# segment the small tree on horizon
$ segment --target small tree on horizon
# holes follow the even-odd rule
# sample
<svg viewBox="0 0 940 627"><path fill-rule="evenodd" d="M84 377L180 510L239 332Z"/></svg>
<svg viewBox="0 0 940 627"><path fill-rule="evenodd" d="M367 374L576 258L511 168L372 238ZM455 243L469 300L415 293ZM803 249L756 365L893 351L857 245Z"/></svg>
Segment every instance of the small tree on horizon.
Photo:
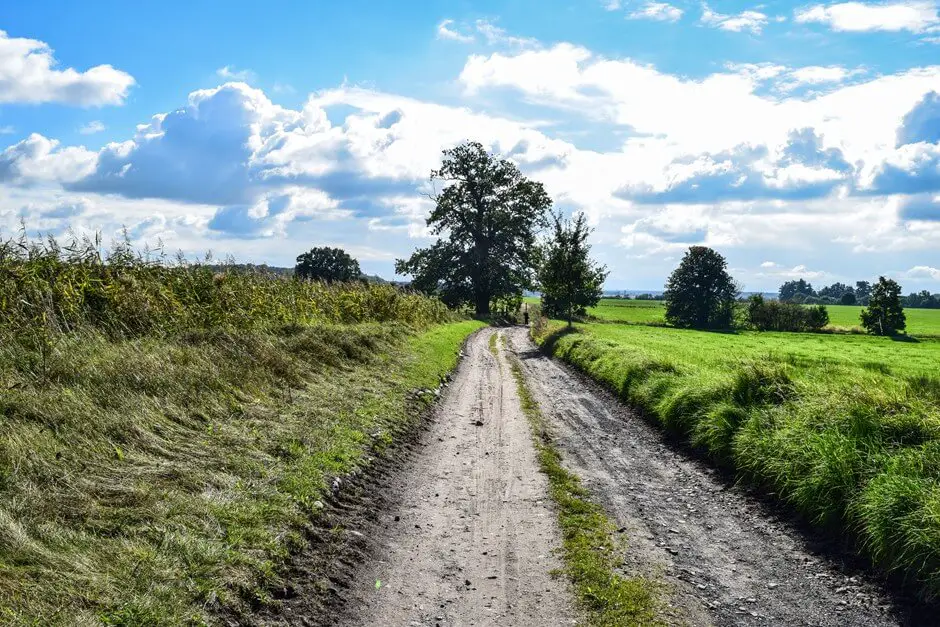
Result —
<svg viewBox="0 0 940 627"><path fill-rule="evenodd" d="M352 257L342 249L327 247L316 247L298 256L296 260L295 273L296 278L330 283L343 282L349 282L361 280L362 274L358 261Z"/></svg>
<svg viewBox="0 0 940 627"><path fill-rule="evenodd" d="M703 329L726 329L732 327L734 314L734 305L738 290L733 279L727 272L727 263L723 256L708 247L700 246L692 246L685 254L679 266L669 277L664 294L666 321L677 327Z"/></svg>
<svg viewBox="0 0 940 627"><path fill-rule="evenodd" d="M608 274L606 267L595 264L589 256L591 246L586 241L591 232L584 213L577 214L573 220L564 220L560 213L553 216L554 235L544 245L544 259L538 271L538 279L542 292L542 308L548 316L564 316L570 329L574 315L584 315L587 308L597 305L602 295L602 285Z"/></svg>
<svg viewBox="0 0 940 627"><path fill-rule="evenodd" d="M434 235L442 237L431 247L415 251L408 260L396 260L396 274L413 276L412 286L427 293L436 294L449 306L473 305L478 316L489 316L492 303L518 297L524 290L532 288L538 255L537 232L546 225L546 214L551 206L551 200L541 183L527 179L513 162L489 153L479 142L467 142L445 151L441 168L431 172L431 181L442 180L446 186L434 199L437 204L426 222Z"/></svg>
<svg viewBox="0 0 940 627"><path fill-rule="evenodd" d="M906 319L901 301L901 286L895 281L881 276L872 287L868 307L862 311L860 317L862 325L869 333L876 335L895 335L906 328Z"/></svg>

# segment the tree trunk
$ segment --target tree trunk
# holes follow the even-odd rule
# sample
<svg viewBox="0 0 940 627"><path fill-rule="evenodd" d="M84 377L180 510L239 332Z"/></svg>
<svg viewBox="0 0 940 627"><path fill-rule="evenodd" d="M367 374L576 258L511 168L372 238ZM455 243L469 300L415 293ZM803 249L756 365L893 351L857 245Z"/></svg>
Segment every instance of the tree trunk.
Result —
<svg viewBox="0 0 940 627"><path fill-rule="evenodd" d="M475 296L475 308L477 316L490 316L490 299L488 294L477 293Z"/></svg>

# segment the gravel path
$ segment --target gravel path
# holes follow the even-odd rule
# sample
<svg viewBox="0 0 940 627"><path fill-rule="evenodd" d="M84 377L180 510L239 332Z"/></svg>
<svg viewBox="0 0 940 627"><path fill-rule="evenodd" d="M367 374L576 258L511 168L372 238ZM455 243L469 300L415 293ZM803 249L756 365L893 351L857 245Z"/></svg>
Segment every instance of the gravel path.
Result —
<svg viewBox="0 0 940 627"><path fill-rule="evenodd" d="M553 431L567 466L582 478L591 492L624 529L629 545L628 571L651 573L665 579L674 590L673 603L682 608L692 624L743 625L839 625L866 626L903 624L900 613L886 600L878 586L811 548L805 536L754 498L734 487L704 464L676 451L663 437L660 431L627 410L611 395L538 352L523 327L506 331L511 349L520 356L529 385ZM924 619L907 619L903 622L922 625Z"/></svg>
<svg viewBox="0 0 940 627"><path fill-rule="evenodd" d="M560 544L556 520L547 491L547 479L539 472L527 420L521 410L515 383L504 354L497 358L489 350L491 327L473 335L464 349L466 353L409 467L387 487L389 508L379 513L374 524L370 563L364 564L343 597L350 616L339 617L339 625L516 625L525 626L572 625L577 619L565 579L552 577L549 572L562 566L553 552Z"/></svg>

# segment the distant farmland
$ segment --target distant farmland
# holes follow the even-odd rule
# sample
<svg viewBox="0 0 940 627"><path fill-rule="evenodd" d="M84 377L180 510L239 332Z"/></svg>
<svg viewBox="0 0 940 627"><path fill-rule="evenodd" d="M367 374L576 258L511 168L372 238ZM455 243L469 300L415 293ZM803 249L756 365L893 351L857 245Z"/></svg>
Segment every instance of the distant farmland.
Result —
<svg viewBox="0 0 940 627"><path fill-rule="evenodd" d="M589 310L590 315L603 321L641 324L656 323L664 323L664 307L662 301L653 301L618 299L602 299L598 306ZM906 308L907 334L920 337L940 336L940 309L922 309ZM858 306L826 305L830 318L830 327L845 330L860 328L859 315L863 307Z"/></svg>

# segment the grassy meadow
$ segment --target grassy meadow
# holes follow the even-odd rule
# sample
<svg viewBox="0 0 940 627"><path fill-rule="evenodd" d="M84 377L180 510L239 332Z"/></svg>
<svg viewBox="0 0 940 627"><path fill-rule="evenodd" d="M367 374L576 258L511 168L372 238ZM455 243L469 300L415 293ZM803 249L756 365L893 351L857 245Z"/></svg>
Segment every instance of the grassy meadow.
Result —
<svg viewBox="0 0 940 627"><path fill-rule="evenodd" d="M386 286L358 285L327 286L196 266L150 264L120 249L106 263L88 246L66 251L50 245L0 246L0 623L5 625L144 624L216 624L222 614L241 617L271 602L293 552L307 544L305 536L336 479L358 469L414 422L433 395L412 393L433 388L455 364L460 344L481 323L455 320L440 303Z"/></svg>
<svg viewBox="0 0 940 627"><path fill-rule="evenodd" d="M561 323L551 323L539 340L545 349L591 376L670 431L686 439L718 464L735 470L742 477L784 501L819 526L848 533L874 563L898 573L931 597L940 596L940 339L902 340L851 334L741 333L713 333L654 326L594 323L579 325L574 333L564 333ZM649 311L649 307L604 304L597 309L608 315Z"/></svg>
<svg viewBox="0 0 940 627"><path fill-rule="evenodd" d="M665 324L664 315L665 311L663 301L651 301L620 299L602 299L598 306L588 310L588 315L600 321L636 324ZM922 309L906 308L907 334L920 337L940 337L940 309ZM830 327L836 330L861 330L859 315L862 310L860 306L826 305L830 318Z"/></svg>

